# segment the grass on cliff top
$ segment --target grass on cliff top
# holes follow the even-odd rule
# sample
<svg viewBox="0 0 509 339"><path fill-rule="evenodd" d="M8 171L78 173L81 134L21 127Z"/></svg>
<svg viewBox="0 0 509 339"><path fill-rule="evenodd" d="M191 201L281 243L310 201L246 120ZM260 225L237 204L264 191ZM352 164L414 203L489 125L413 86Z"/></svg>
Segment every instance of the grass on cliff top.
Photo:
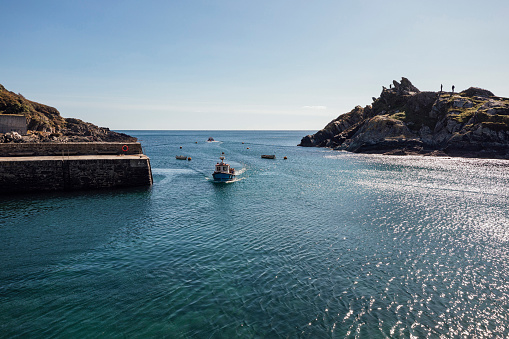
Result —
<svg viewBox="0 0 509 339"><path fill-rule="evenodd" d="M488 101L478 97L472 97L460 96L456 95L450 97L447 103L448 105L447 113L451 118L457 122L462 123L467 123L477 112L476 122L488 122L504 124L509 124L509 117L504 115L492 115L486 114L486 110L481 110L481 107ZM454 101L454 100L458 99L467 99L474 105L470 108L457 108L453 107ZM505 107L505 103L506 104L505 100L500 100Z"/></svg>

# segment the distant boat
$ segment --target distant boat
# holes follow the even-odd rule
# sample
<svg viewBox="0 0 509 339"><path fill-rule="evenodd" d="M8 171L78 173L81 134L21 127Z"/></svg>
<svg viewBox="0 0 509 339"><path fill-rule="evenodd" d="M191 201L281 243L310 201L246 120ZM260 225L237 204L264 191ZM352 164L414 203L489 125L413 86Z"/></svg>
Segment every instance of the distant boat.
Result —
<svg viewBox="0 0 509 339"><path fill-rule="evenodd" d="M213 175L214 181L219 182L223 182L232 181L235 177L235 169L230 167L230 165L224 162L225 157L221 156L220 158L221 162L218 162L215 167L215 170L212 175Z"/></svg>
<svg viewBox="0 0 509 339"><path fill-rule="evenodd" d="M211 137L209 137L207 141L210 142L216 141Z"/></svg>
<svg viewBox="0 0 509 339"><path fill-rule="evenodd" d="M261 158L270 159L274 159L277 157L274 155L261 155Z"/></svg>
<svg viewBox="0 0 509 339"><path fill-rule="evenodd" d="M188 159L187 156L179 155L177 155L176 158L178 160L186 160Z"/></svg>

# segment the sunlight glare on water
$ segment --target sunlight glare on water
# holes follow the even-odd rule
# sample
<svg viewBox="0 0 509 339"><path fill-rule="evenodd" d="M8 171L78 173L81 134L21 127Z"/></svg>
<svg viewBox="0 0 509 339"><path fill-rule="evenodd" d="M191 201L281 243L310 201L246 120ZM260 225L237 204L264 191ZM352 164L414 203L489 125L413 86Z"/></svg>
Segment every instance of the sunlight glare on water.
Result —
<svg viewBox="0 0 509 339"><path fill-rule="evenodd" d="M364 155L295 146L307 132L213 131L134 131L151 160L155 185L147 189L25 195L0 199L0 266L0 336L90 337L120 336L135 337L218 338L257 337L355 338L414 337L508 337L509 305L508 229L509 161L453 158ZM238 169L237 182L217 185L211 181L213 168L223 151L230 165ZM177 161L174 156L181 153L192 157L193 161ZM276 154L276 159L261 159L260 154ZM206 143L210 136L221 142Z"/></svg>

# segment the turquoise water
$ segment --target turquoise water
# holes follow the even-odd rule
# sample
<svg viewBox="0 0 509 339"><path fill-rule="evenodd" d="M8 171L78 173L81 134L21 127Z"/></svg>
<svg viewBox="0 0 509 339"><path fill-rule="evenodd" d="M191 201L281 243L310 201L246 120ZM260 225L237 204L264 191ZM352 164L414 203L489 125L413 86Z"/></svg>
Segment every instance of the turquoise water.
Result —
<svg viewBox="0 0 509 339"><path fill-rule="evenodd" d="M154 186L148 189L22 195L0 198L0 337L90 338L111 337L220 338L310 338L459 337L508 337L509 333L509 161L363 155L295 146L307 132L223 132L129 131L139 138L153 166ZM216 184L210 180L214 165L221 153L240 174L234 183ZM193 157L191 162L174 159L179 154ZM276 154L276 160L261 159L260 154ZM213 137L219 142L207 143L207 137Z"/></svg>

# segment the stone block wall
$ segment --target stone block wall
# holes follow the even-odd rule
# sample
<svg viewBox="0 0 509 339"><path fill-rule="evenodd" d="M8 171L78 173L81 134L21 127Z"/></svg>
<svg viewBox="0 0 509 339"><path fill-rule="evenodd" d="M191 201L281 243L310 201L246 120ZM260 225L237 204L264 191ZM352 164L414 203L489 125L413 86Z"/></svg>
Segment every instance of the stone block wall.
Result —
<svg viewBox="0 0 509 339"><path fill-rule="evenodd" d="M25 115L18 115L0 114L0 133L16 132L22 135L27 135L27 121Z"/></svg>
<svg viewBox="0 0 509 339"><path fill-rule="evenodd" d="M107 154L114 155L121 155L119 154L130 155L143 154L141 144L137 142L126 143L104 142L80 142L58 143L46 142L48 143L0 143L0 157L21 156L53 156L86 155L103 155Z"/></svg>
<svg viewBox="0 0 509 339"><path fill-rule="evenodd" d="M137 186L147 186L152 184L152 176L149 158L145 156L125 156L111 157L100 156L96 157L75 157L67 160L39 157L34 160L20 159L21 160L0 161L0 194L5 194L17 192L79 190Z"/></svg>

